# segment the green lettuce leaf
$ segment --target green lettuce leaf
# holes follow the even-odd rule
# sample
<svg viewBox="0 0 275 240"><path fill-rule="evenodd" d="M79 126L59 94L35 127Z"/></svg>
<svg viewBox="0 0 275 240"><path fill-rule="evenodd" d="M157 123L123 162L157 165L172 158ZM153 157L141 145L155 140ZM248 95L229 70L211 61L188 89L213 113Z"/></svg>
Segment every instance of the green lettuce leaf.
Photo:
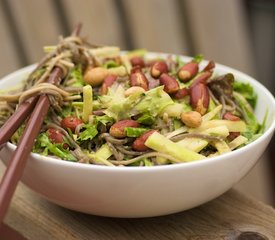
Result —
<svg viewBox="0 0 275 240"><path fill-rule="evenodd" d="M110 60L106 62L103 64L103 67L109 69L107 68L111 68L121 66L119 64L112 60Z"/></svg>
<svg viewBox="0 0 275 240"><path fill-rule="evenodd" d="M154 124L155 120L155 118L148 113L144 113L142 116L137 119L137 122L145 125L150 125Z"/></svg>
<svg viewBox="0 0 275 240"><path fill-rule="evenodd" d="M239 81L234 81L233 86L234 91L235 91L239 93L243 96L245 97L245 98L249 103L253 109L255 108L257 100L257 96L255 92L254 91L253 87L248 83L238 82Z"/></svg>
<svg viewBox="0 0 275 240"><path fill-rule="evenodd" d="M118 87L114 93L111 88L107 95L101 97L100 100L103 106L108 107L104 112L107 116L111 117L117 121L123 119L128 119L134 116L142 114L148 114L153 117L156 117L162 110L164 108L168 105L173 103L173 101L167 93L163 90L163 86L161 86L150 90L144 93L139 93L133 94L126 98L123 91Z"/></svg>
<svg viewBox="0 0 275 240"><path fill-rule="evenodd" d="M94 122L97 124L101 123L102 124L105 126L109 123L112 124L114 123L114 119L106 115L102 115L104 116L94 116Z"/></svg>
<svg viewBox="0 0 275 240"><path fill-rule="evenodd" d="M133 113L137 112L139 114L144 113L148 113L152 116L155 117L160 113L161 113L164 108L169 105L174 103L170 96L163 90L163 86L158 86L160 87L154 88L144 93L144 95L139 103L133 108L131 112Z"/></svg>
<svg viewBox="0 0 275 240"><path fill-rule="evenodd" d="M48 155L49 152L53 154L62 159L72 161L76 161L76 158L70 153L69 149L64 149L62 145L64 144L55 144L51 142L46 133L41 133L43 134L40 134L35 144L34 148L34 152L38 152L43 155ZM41 148L44 148L42 154L40 151Z"/></svg>
<svg viewBox="0 0 275 240"><path fill-rule="evenodd" d="M246 130L246 131L241 134L249 139L250 139L254 136L253 135L257 133L260 126L253 111L253 110L248 102L245 97L241 94L234 91L233 94L234 97L240 107L244 113L245 115L245 121L247 125Z"/></svg>
<svg viewBox="0 0 275 240"><path fill-rule="evenodd" d="M98 133L97 126L97 125L86 124L84 127L86 129L80 133L77 140L80 141L92 140Z"/></svg>
<svg viewBox="0 0 275 240"><path fill-rule="evenodd" d="M83 77L83 75L82 70L80 65L79 65L75 67L74 67L71 72L69 78L73 78L77 81L71 86L78 87L83 87L85 84Z"/></svg>
<svg viewBox="0 0 275 240"><path fill-rule="evenodd" d="M146 128L139 128L127 127L125 128L126 136L129 137L138 137L140 136L147 131L149 130Z"/></svg>

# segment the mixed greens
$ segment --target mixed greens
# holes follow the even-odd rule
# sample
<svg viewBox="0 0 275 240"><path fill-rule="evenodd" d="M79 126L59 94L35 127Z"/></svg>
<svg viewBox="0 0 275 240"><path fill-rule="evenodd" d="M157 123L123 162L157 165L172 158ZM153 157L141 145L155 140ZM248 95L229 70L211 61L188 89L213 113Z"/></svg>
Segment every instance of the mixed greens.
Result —
<svg viewBox="0 0 275 240"><path fill-rule="evenodd" d="M89 49L90 61L81 61L73 60L66 75L59 86L71 96L70 101L58 100L59 107L52 107L48 114L41 132L36 141L33 151L40 154L54 156L64 160L112 166L150 166L194 161L226 153L241 147L256 139L263 132L264 124L259 124L253 112L258 98L250 85L236 80L233 74L218 75L215 71L215 64L212 60L205 64L200 55L186 61L179 56L171 55L162 55L153 57L143 49L129 52L122 52L116 47L98 47ZM32 79L39 79L48 68L44 66L37 69L32 75ZM12 138L12 143L17 143L21 134L20 130ZM48 51L54 51L56 47L48 47Z"/></svg>

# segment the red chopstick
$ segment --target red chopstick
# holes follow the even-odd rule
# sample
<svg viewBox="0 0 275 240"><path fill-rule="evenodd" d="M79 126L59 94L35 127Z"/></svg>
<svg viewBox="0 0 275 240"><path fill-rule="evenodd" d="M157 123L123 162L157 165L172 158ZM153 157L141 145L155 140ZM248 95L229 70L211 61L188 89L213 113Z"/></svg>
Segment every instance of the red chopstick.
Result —
<svg viewBox="0 0 275 240"><path fill-rule="evenodd" d="M24 121L31 113L38 99L38 95L37 97L32 97L20 105L16 111L5 123L1 128L0 131L0 151L4 143L6 143L20 126Z"/></svg>
<svg viewBox="0 0 275 240"><path fill-rule="evenodd" d="M35 140L38 134L43 123L44 118L46 115L50 106L50 102L47 95L40 95L37 102L35 107L29 119L23 134L19 141L16 149L12 156L11 160L8 163L8 165L0 184L0 224L2 223L12 197L18 183L23 173L29 155L32 149ZM4 129L6 129L4 134L2 135L3 139L0 140L2 144L9 139L8 137L12 135L15 130L20 126L19 122L24 120L28 115L31 112L32 102L31 100L31 106L26 106L21 112L16 114L23 117L18 121L13 121L14 125L10 126L7 124ZM56 84L61 80L63 74L63 70L59 67L55 67L49 77L48 82ZM79 24L73 32L72 35L78 35L81 28L81 24ZM5 128L10 127L7 129ZM8 130L13 129L10 131Z"/></svg>
<svg viewBox="0 0 275 240"><path fill-rule="evenodd" d="M14 192L18 182L22 175L29 155L32 149L35 140L39 132L43 122L44 118L47 113L50 106L50 102L47 95L41 95L39 98L27 124L23 134L13 155L11 159L8 163L7 168L0 184L0 222L2 222L8 208L9 204ZM61 68L56 67L50 76L50 79L54 79L56 83L60 80L63 72Z"/></svg>
<svg viewBox="0 0 275 240"><path fill-rule="evenodd" d="M18 232L12 228L7 225L3 223L2 224L0 227L0 233L1 239L10 240L28 240Z"/></svg>

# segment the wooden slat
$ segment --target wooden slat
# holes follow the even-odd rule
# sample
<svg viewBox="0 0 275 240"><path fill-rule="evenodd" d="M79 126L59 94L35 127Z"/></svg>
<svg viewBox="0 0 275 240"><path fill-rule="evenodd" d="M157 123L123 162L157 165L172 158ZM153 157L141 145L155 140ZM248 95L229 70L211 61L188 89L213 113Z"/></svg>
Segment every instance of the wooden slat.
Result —
<svg viewBox="0 0 275 240"><path fill-rule="evenodd" d="M215 60L219 62L252 74L256 74L253 70L254 63L253 60L252 48L249 33L249 29L246 23L245 13L242 5L242 1L234 0L225 0L227 1L213 0L204 1L198 0L185 0L186 6L185 13L188 14L190 25L192 32L194 44L196 51L203 54L206 58Z"/></svg>
<svg viewBox="0 0 275 240"><path fill-rule="evenodd" d="M136 48L145 48L151 51L156 51L172 53L185 54L188 52L186 39L184 38L182 18L180 18L178 9L177 8L177 1L173 0L169 1L149 0L151 1L143 0L136 1L134 0L122 0L126 10L126 14L131 27L131 32L133 41Z"/></svg>
<svg viewBox="0 0 275 240"><path fill-rule="evenodd" d="M19 68L20 64L17 54L15 46L13 44L12 38L10 34L9 27L7 20L5 17L4 10L1 6L0 8L0 50L1 54L0 61L0 77L1 77Z"/></svg>
<svg viewBox="0 0 275 240"><path fill-rule="evenodd" d="M251 25L253 36L254 47L254 52L256 57L257 65L257 71L259 79L274 95L275 93L275 87L274 74L273 72L275 56L274 57L275 49L275 44L274 46L275 38L275 30L274 26L275 20L275 2L273 1L256 1L249 1L250 5Z"/></svg>
<svg viewBox="0 0 275 240"><path fill-rule="evenodd" d="M117 45L124 49L125 45L120 27L119 18L118 14L114 5L115 2L111 0L89 0L91 1L81 0L76 1L74 0L62 0L63 5L69 20L70 26L74 26L76 23L81 22L83 23L83 34L88 37L89 41L96 44L109 45Z"/></svg>
<svg viewBox="0 0 275 240"><path fill-rule="evenodd" d="M39 61L44 54L43 50L43 46L47 45L56 44L58 41L58 37L60 32L56 20L55 12L49 0L26 0L22 1L14 0L10 0L9 3L11 6L13 12L13 16L15 19L19 33L23 42L29 63L33 63Z"/></svg>

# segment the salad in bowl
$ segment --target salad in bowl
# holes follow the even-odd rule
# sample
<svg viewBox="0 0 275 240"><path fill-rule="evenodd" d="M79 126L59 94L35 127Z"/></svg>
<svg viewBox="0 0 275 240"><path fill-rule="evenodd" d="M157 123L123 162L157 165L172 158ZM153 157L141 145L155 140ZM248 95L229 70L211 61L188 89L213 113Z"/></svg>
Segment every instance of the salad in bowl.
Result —
<svg viewBox="0 0 275 240"><path fill-rule="evenodd" d="M43 94L48 94L51 105L28 160L22 179L25 184L50 201L67 208L96 215L116 217L146 217L168 214L192 208L213 199L226 191L247 174L257 161L269 143L275 128L275 103L274 98L265 87L251 77L234 69L206 60L200 55L193 57L151 52L141 49L130 51L122 51L117 47L91 45L84 39L75 36L62 39L57 46L48 46L43 49L48 53L40 63L19 70L1 79L0 112L0 125L4 124L19 105L28 99ZM23 124L0 152L0 156L6 165L15 150L24 129ZM46 82L55 66L61 68L63 73L57 86Z"/></svg>

